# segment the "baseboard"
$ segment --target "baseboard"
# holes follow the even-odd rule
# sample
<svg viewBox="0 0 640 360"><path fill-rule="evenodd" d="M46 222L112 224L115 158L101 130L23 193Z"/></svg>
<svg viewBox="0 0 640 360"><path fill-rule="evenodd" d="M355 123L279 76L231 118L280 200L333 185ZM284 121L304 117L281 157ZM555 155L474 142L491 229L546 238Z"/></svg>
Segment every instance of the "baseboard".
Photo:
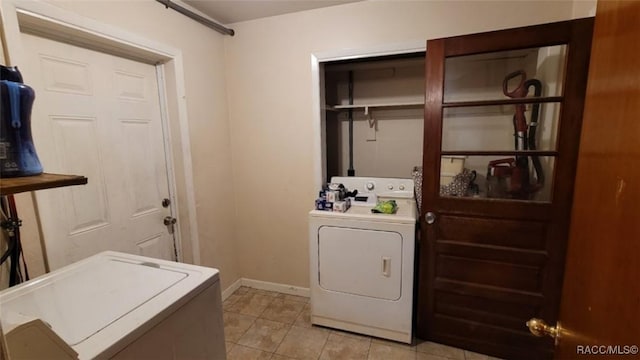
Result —
<svg viewBox="0 0 640 360"><path fill-rule="evenodd" d="M222 292L222 301L224 301L241 286L242 286L242 278L239 278L231 285Z"/></svg>
<svg viewBox="0 0 640 360"><path fill-rule="evenodd" d="M286 294L306 297L310 297L310 289L291 285L276 283L244 278L240 278L229 287L223 291L222 295L223 301L241 286L244 286L262 290L273 291Z"/></svg>

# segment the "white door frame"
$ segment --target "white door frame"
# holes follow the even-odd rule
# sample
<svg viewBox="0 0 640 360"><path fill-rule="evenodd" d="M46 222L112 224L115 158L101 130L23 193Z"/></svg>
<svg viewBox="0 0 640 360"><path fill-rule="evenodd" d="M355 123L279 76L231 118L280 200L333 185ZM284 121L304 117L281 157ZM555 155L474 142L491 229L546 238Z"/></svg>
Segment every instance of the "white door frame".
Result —
<svg viewBox="0 0 640 360"><path fill-rule="evenodd" d="M312 53L311 56L312 112L311 118L312 122L314 150L313 156L314 176L314 188L319 190L323 186L322 182L327 181L326 176L326 151L325 146L322 141L325 135L324 130L325 117L324 112L324 94L323 90L324 82L324 72L320 65L325 62L342 60L363 59L381 56L406 54L418 52L426 51L426 39L423 41L414 41L408 42L387 44L365 48L353 49L343 49L331 51Z"/></svg>
<svg viewBox="0 0 640 360"><path fill-rule="evenodd" d="M21 40L21 26L28 29L30 33L41 34L60 39L75 45L129 58L154 65L156 69L161 102L161 108L170 195L172 203L172 216L182 220L178 213L178 201L169 127L167 101L175 102L178 114L177 119L180 131L181 149L184 173L187 209L193 260L194 264L200 264L200 251L196 213L190 141L186 99L182 52L178 49L146 39L136 34L91 19L46 3L20 0L3 0L0 9L2 13L2 29L6 47L7 63L20 64L24 56ZM167 98L165 78L166 74L165 68L170 68L176 87L176 97L172 99ZM178 261L183 261L182 241L179 225L174 234Z"/></svg>

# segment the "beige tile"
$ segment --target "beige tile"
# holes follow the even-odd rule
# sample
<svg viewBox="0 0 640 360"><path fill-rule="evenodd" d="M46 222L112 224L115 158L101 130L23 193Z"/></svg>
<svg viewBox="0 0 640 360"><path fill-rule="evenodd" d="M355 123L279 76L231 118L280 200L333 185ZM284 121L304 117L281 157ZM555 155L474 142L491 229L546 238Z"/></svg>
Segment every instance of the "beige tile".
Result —
<svg viewBox="0 0 640 360"><path fill-rule="evenodd" d="M296 319L303 310L305 303L283 300L276 297L265 309L259 317L271 320L290 324L294 323Z"/></svg>
<svg viewBox="0 0 640 360"><path fill-rule="evenodd" d="M248 293L250 288L245 286L240 286L236 291L235 290L233 294L243 295L247 293Z"/></svg>
<svg viewBox="0 0 640 360"><path fill-rule="evenodd" d="M238 344L262 350L271 352L275 351L278 346L287 333L290 326L286 324L264 319L256 319L252 326L247 331L238 341Z"/></svg>
<svg viewBox="0 0 640 360"><path fill-rule="evenodd" d="M226 353L228 354L231 350L235 344L231 342L227 341L225 341L225 343Z"/></svg>
<svg viewBox="0 0 640 360"><path fill-rule="evenodd" d="M464 354L465 360L488 360L488 356L483 354L473 352L465 350L464 349Z"/></svg>
<svg viewBox="0 0 640 360"><path fill-rule="evenodd" d="M247 315L255 316L259 316L273 300L273 297L261 294L248 293L244 295L232 305L229 306L227 311L232 312L239 313Z"/></svg>
<svg viewBox="0 0 640 360"><path fill-rule="evenodd" d="M296 319L294 323L295 326L307 327L311 327L312 325L310 319L310 304L306 303L308 304L305 304L301 312Z"/></svg>
<svg viewBox="0 0 640 360"><path fill-rule="evenodd" d="M350 360L365 359L404 360L501 360L489 356L431 342L424 342L418 339L411 345L370 337L363 335L311 325L309 298L257 289L242 286L223 303L225 310L224 316L226 343L228 359L265 359L282 360L319 359L323 360L340 359Z"/></svg>
<svg viewBox="0 0 640 360"><path fill-rule="evenodd" d="M370 339L358 339L340 335L334 332L331 332L323 349L319 360L357 360L359 359L366 360L367 358L371 341Z"/></svg>
<svg viewBox="0 0 640 360"><path fill-rule="evenodd" d="M444 357L455 360L465 360L464 350L449 346L428 341L421 343L417 346L417 351L425 353Z"/></svg>
<svg viewBox="0 0 640 360"><path fill-rule="evenodd" d="M372 341L374 343L385 345L405 350L412 351L416 351L416 346L409 344L399 342L388 340L376 338L373 338Z"/></svg>
<svg viewBox="0 0 640 360"><path fill-rule="evenodd" d="M370 348L369 352L368 359L373 360L387 360L391 359L396 360L415 360L417 356L415 351L408 350L380 343L372 342Z"/></svg>
<svg viewBox="0 0 640 360"><path fill-rule="evenodd" d="M231 295L223 302L223 310L228 311L228 308L234 304L243 297L240 295L235 293Z"/></svg>
<svg viewBox="0 0 640 360"><path fill-rule="evenodd" d="M469 351L465 350L464 351L464 355L466 360L499 360L501 359L497 358L487 355Z"/></svg>
<svg viewBox="0 0 640 360"><path fill-rule="evenodd" d="M451 360L448 358L436 355L429 354L425 353L417 352L417 360Z"/></svg>
<svg viewBox="0 0 640 360"><path fill-rule="evenodd" d="M293 326L289 331L275 352L277 354L293 357L297 359L316 359L320 356L322 349L325 344L329 334L329 330Z"/></svg>
<svg viewBox="0 0 640 360"><path fill-rule="evenodd" d="M336 329L332 329L331 332L336 334L337 335L343 336L356 339L365 339L371 341L375 338L373 338L366 335L359 334L347 331L340 330Z"/></svg>
<svg viewBox="0 0 640 360"><path fill-rule="evenodd" d="M279 299L283 299L283 300L300 302L304 303L308 303L309 301L309 297L294 295L279 293L276 297Z"/></svg>
<svg viewBox="0 0 640 360"><path fill-rule="evenodd" d="M225 340L231 342L237 342L244 333L249 329L256 319L256 318L251 316L228 312L224 312L223 318L224 324Z"/></svg>
<svg viewBox="0 0 640 360"><path fill-rule="evenodd" d="M290 360L295 358L293 358L277 354L274 353L271 359L272 360Z"/></svg>
<svg viewBox="0 0 640 360"><path fill-rule="evenodd" d="M276 297L281 294L280 293L272 291L265 290L253 288L249 288L248 293L263 295L272 297Z"/></svg>
<svg viewBox="0 0 640 360"><path fill-rule="evenodd" d="M271 359L273 353L265 352L260 350L247 347L241 345L237 345L228 353L227 360L266 360Z"/></svg>

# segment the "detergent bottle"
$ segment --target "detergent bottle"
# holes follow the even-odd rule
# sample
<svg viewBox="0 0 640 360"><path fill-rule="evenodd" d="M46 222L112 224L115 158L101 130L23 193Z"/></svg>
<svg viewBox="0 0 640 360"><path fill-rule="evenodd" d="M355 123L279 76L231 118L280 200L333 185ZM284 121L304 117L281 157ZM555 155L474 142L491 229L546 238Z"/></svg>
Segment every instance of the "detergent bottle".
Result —
<svg viewBox="0 0 640 360"><path fill-rule="evenodd" d="M35 149L32 138L30 117L35 94L32 88L24 84L21 75L17 67L7 67L0 65L0 177L11 177L28 176L41 174L43 170Z"/></svg>

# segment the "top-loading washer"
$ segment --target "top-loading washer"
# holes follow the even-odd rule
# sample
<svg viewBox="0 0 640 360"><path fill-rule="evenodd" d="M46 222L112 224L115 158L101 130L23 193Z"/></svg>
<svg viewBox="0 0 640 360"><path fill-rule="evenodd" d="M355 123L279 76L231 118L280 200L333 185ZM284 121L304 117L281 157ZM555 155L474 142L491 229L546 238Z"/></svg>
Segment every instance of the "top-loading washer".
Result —
<svg viewBox="0 0 640 360"><path fill-rule="evenodd" d="M106 251L0 292L0 321L7 340L9 358L22 359L49 359L54 358L87 359L225 359L225 349L220 285L218 270L199 266L110 251ZM51 350L68 356L53 356ZM34 327L41 320L44 326ZM42 347L51 342L48 348Z"/></svg>
<svg viewBox="0 0 640 360"><path fill-rule="evenodd" d="M416 217L416 207L413 180L407 179L349 177L333 177L331 182L343 184L349 191L358 190L357 197L367 199L359 202L352 199L352 207L345 213L313 210L309 213L311 316L311 323L408 343L412 342L412 322ZM394 199L398 205L396 214L375 214L371 212L377 200Z"/></svg>

